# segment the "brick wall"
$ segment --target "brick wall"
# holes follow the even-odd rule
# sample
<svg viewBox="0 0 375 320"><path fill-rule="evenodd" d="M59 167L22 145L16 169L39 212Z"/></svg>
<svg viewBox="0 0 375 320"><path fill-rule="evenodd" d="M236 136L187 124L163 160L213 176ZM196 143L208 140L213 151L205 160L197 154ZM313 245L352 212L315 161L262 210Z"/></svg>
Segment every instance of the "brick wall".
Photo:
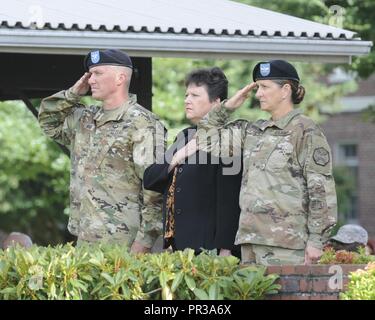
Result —
<svg viewBox="0 0 375 320"><path fill-rule="evenodd" d="M370 238L375 238L375 150L375 124L363 121L360 113L340 113L331 117L321 125L330 145L333 150L339 143L346 142L355 142L358 146L358 179L359 183L358 188L358 222L368 230Z"/></svg>
<svg viewBox="0 0 375 320"><path fill-rule="evenodd" d="M282 266L271 266L267 267L266 274L278 274L279 278L276 283L282 285L278 295L269 295L267 299L274 300L339 300L339 293L345 289L348 282L348 274L359 269L364 269L367 265L284 265Z"/></svg>

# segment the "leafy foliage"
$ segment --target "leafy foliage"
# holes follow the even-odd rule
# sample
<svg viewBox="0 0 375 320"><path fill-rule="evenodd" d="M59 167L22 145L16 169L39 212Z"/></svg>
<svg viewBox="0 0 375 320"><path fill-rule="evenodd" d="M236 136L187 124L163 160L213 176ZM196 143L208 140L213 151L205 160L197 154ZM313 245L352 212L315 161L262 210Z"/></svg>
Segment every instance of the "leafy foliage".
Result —
<svg viewBox="0 0 375 320"><path fill-rule="evenodd" d="M333 170L333 174L335 181L336 191L337 195L338 211L339 215L338 217L339 223L345 223L348 219L348 213L350 208L351 200L352 195L356 192L357 185L356 184L356 180L354 175L352 171L348 170L348 168L343 166L336 166Z"/></svg>
<svg viewBox="0 0 375 320"><path fill-rule="evenodd" d="M375 31L374 27L375 15L375 2L372 0L326 0L325 2L328 7L334 5L342 7L343 9L342 27L356 32L363 40L375 42ZM370 54L360 57L353 58L353 64L349 67L356 70L361 77L366 78L372 74L375 70L375 49L373 45Z"/></svg>
<svg viewBox="0 0 375 320"><path fill-rule="evenodd" d="M84 245L76 248L68 244L64 246L50 247L40 247L34 246L27 250L18 247L0 251L0 299L33 299L37 300L52 299L74 300L87 299L161 299L165 300L178 299L198 300L203 299L217 300L224 299L262 299L265 295L277 293L280 286L275 284L276 275L264 275L265 267L249 267L241 268L238 264L239 260L233 256L227 257L220 257L205 253L195 256L193 250L186 250L182 252L139 255L130 254L118 245Z"/></svg>
<svg viewBox="0 0 375 320"><path fill-rule="evenodd" d="M177 132L189 125L185 117L184 106L184 97L185 93L184 78L191 71L198 68L206 68L216 66L222 68L229 81L229 96L231 96L238 90L252 81L252 70L257 61L234 60L232 61L216 60L204 60L153 58L153 72L154 76L153 91L153 112L160 116L165 125L169 129L170 141L174 138ZM304 100L300 106L306 114L318 121L324 120L324 118L320 113L319 109L324 106L327 111L337 111L340 109L339 98L346 94L355 90L356 86L355 82L350 82L328 86L320 80L323 74L327 74L324 64L310 63L294 63L303 82L303 85L307 90ZM250 99L232 115L234 119L243 118L252 121L262 118L269 118L269 114L260 110L259 105L253 94L252 99Z"/></svg>
<svg viewBox="0 0 375 320"><path fill-rule="evenodd" d="M274 0L234 0L237 2L243 3L249 5L270 10L277 12L294 16L323 23L328 23L330 11L328 6L321 0L313 0L308 2L304 2L300 0L286 0L282 1Z"/></svg>
<svg viewBox="0 0 375 320"><path fill-rule="evenodd" d="M371 122L375 124L375 105L373 104L369 106L368 107L368 108L364 110L362 114L362 118L366 121L367 121Z"/></svg>
<svg viewBox="0 0 375 320"><path fill-rule="evenodd" d="M356 32L360 36L362 40L375 42L375 31L374 27L375 15L375 2L372 0L314 0L307 2L300 0L286 0L282 1L274 0L236 0L234 1L246 4L310 20L321 23L328 24L333 26L350 30ZM375 48L373 46L369 55L358 57L354 57L353 62L348 68L357 72L361 77L365 78L371 75L375 70Z"/></svg>
<svg viewBox="0 0 375 320"><path fill-rule="evenodd" d="M349 281L347 291L340 293L340 299L345 300L375 300L375 262L370 262L364 270L359 269L355 272L352 272L349 276Z"/></svg>
<svg viewBox="0 0 375 320"><path fill-rule="evenodd" d="M286 0L282 1L274 0L234 0L238 2L263 8L317 22L331 25L335 27L347 29L355 32L362 40L375 42L375 30L374 26L375 18L375 2L372 0L315 0L307 2L300 0ZM369 54L357 57L353 57L353 63L340 66L352 71L361 78L367 78L375 72L375 46L373 45ZM375 110L371 105L364 113L365 119L374 122L375 116ZM333 65L326 65L324 70L331 70Z"/></svg>
<svg viewBox="0 0 375 320"><path fill-rule="evenodd" d="M44 136L36 120L21 102L5 102L0 104L0 222L1 229L9 232L14 231L21 231L27 233L37 242L41 244L55 243L66 241L65 232L68 217L63 213L68 204L69 174L69 160L58 148L53 142Z"/></svg>
<svg viewBox="0 0 375 320"><path fill-rule="evenodd" d="M330 247L325 249L319 261L319 264L366 264L375 261L375 256L371 255L367 255L364 248L359 248L357 252L351 252L344 250L340 250L336 251Z"/></svg>

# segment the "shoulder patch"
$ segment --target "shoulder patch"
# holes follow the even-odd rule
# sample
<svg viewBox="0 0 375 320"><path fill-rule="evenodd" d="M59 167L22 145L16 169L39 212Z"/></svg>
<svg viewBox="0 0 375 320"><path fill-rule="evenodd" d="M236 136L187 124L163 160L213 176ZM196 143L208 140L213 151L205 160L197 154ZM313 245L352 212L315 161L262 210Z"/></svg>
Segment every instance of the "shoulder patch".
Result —
<svg viewBox="0 0 375 320"><path fill-rule="evenodd" d="M314 150L313 157L314 160L317 165L323 166L327 165L328 162L329 164L330 158L329 151L322 147L319 147Z"/></svg>

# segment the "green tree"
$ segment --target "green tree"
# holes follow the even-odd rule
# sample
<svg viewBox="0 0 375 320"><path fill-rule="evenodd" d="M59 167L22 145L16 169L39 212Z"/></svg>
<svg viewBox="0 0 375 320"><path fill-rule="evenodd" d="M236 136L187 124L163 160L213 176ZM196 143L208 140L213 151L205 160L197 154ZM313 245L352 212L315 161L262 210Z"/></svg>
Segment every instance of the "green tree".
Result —
<svg viewBox="0 0 375 320"><path fill-rule="evenodd" d="M285 0L281 1L277 0L235 0L233 1L245 4L282 13L287 14L309 20L323 22L324 17L328 17L330 13L329 7L325 4L323 0L312 0L307 2L302 0Z"/></svg>
<svg viewBox="0 0 375 320"><path fill-rule="evenodd" d="M313 21L332 25L336 27L347 29L355 32L360 36L362 40L375 42L375 1L371 0L314 0L306 2L303 0L286 0L282 1L274 0L234 0L238 2L295 16ZM353 63L342 65L342 67L352 71L360 78L366 78L373 74L375 70L375 47L372 46L370 54L358 57L353 57ZM375 108L370 105L364 113L364 119L370 121L374 122L375 116ZM327 70L331 70L332 66L326 66Z"/></svg>
<svg viewBox="0 0 375 320"><path fill-rule="evenodd" d="M338 207L338 220L340 225L344 224L348 221L349 215L351 208L352 197L355 192L357 187L356 183L356 179L352 171L350 171L347 167L343 166L338 166L333 169L334 180L335 179L337 197Z"/></svg>
<svg viewBox="0 0 375 320"><path fill-rule="evenodd" d="M371 0L315 0L307 1L301 0L286 0L282 1L276 0L234 0L238 2L286 14L321 23L328 24L353 31L358 33L362 40L371 41L375 42L375 1ZM366 78L372 74L375 70L375 50L373 45L370 54L365 56L354 57L353 63L348 66L351 70L357 71L360 77Z"/></svg>
<svg viewBox="0 0 375 320"><path fill-rule="evenodd" d="M334 5L339 6L345 10L342 13L342 27L356 32L363 40L375 42L375 1L371 0L326 0L325 4L328 8ZM355 57L352 64L350 66L351 69L357 71L360 77L366 78L375 72L375 49L373 45L370 54L360 57Z"/></svg>
<svg viewBox="0 0 375 320"><path fill-rule="evenodd" d="M185 118L184 105L184 97L185 93L184 78L192 70L197 68L218 66L223 69L228 78L230 84L229 96L233 95L236 91L252 81L252 71L254 66L257 61L233 60L196 60L176 58L167 59L165 58L153 58L153 111L159 115L169 130L169 141L173 140L175 134L183 128L189 125ZM312 63L294 63L298 70L303 84L307 90L304 101L300 106L308 115L318 121L324 120L324 118L320 113L320 108L323 106L330 111L340 110L339 98L348 93L356 90L356 83L353 81L345 83L328 86L321 80L322 76L329 74L324 64ZM261 118L269 118L268 114L259 110L257 101L254 97L246 102L245 105L236 111L234 118L244 118L250 120L255 120Z"/></svg>
<svg viewBox="0 0 375 320"><path fill-rule="evenodd" d="M2 102L0 108L0 229L8 232L19 231L29 234L35 242L42 245L59 243L70 239L66 231L68 207L69 177L69 160L53 142L45 137L33 115L26 109L22 102Z"/></svg>

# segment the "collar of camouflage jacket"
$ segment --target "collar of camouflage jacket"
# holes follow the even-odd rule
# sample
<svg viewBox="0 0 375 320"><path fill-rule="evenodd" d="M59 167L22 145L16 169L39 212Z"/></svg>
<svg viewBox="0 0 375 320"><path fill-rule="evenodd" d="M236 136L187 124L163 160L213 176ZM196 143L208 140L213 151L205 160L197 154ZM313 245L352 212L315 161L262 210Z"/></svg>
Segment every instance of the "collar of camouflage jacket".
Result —
<svg viewBox="0 0 375 320"><path fill-rule="evenodd" d="M271 120L259 122L257 126L258 126L263 132L266 128L275 126L282 130L286 127L295 116L302 114L302 110L298 108L291 111L283 117L276 121Z"/></svg>
<svg viewBox="0 0 375 320"><path fill-rule="evenodd" d="M112 110L105 110L101 107L98 111L94 117L94 121L95 120L98 127L103 125L107 122L112 121L117 121L121 120L128 110L130 106L135 104L137 101L136 95L134 94L129 94L129 99L127 100L121 105L117 108Z"/></svg>

